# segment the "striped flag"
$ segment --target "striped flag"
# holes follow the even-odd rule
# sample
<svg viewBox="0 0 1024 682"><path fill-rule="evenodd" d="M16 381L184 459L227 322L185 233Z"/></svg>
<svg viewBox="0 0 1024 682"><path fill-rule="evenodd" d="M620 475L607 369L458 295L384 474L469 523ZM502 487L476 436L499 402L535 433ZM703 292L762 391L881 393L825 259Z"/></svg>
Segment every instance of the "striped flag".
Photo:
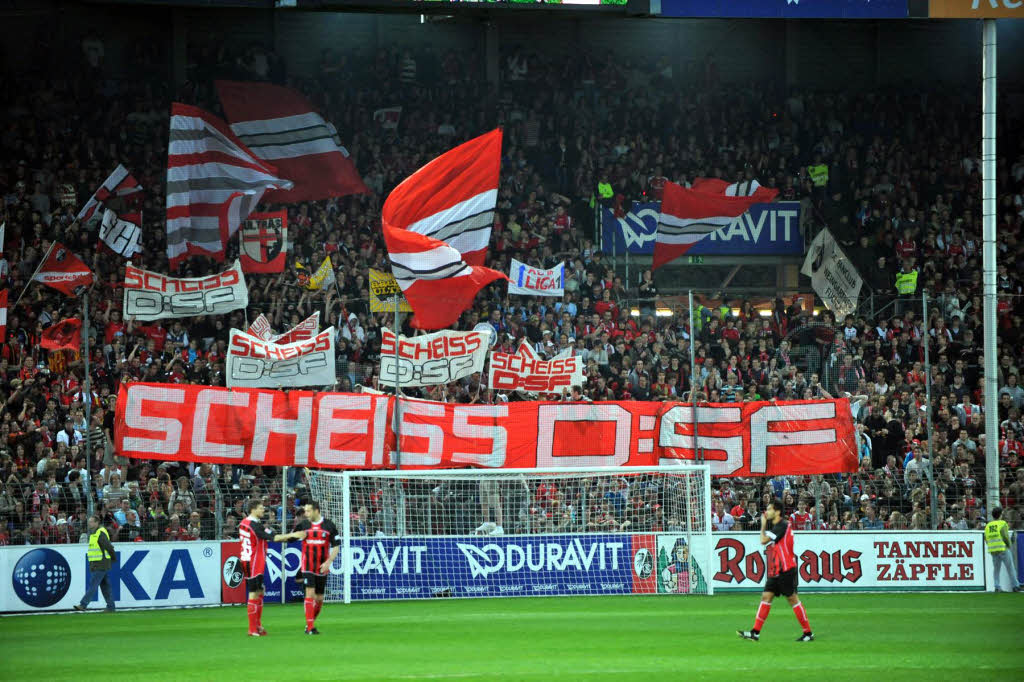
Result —
<svg viewBox="0 0 1024 682"><path fill-rule="evenodd" d="M76 217L78 221L84 223L89 221L101 204L117 197L126 197L143 191L142 187L123 165L119 164L113 172L102 184L89 199Z"/></svg>
<svg viewBox="0 0 1024 682"><path fill-rule="evenodd" d="M773 191L762 187L757 180L752 180L729 184L723 180L715 178L696 178L692 185L692 190L704 193L736 197L753 196L765 196L765 193ZM770 199L763 199L763 201L770 201Z"/></svg>
<svg viewBox="0 0 1024 682"><path fill-rule="evenodd" d="M661 213L658 223L651 269L656 269L684 255L694 244L721 228L727 226L737 217L748 211L751 205L770 201L779 193L759 186L753 189L736 188L732 191L752 191L749 195L738 196L725 194L729 186L721 180L702 180L694 183L694 188L688 189L670 181L665 184Z"/></svg>
<svg viewBox="0 0 1024 682"><path fill-rule="evenodd" d="M173 268L191 254L209 255L222 262L227 242L260 201L266 189L291 189L293 182L280 178L275 167L259 159L233 134L225 123L209 113L195 107L174 103L171 110L166 196L168 257Z"/></svg>
<svg viewBox="0 0 1024 682"><path fill-rule="evenodd" d="M492 226L499 178L502 131L497 129L461 145L434 159L401 183L388 197L382 209L383 230L394 275L414 312L413 325L423 329L440 329L451 325L472 302L478 291L492 281L509 278L503 273L482 267Z"/></svg>
<svg viewBox="0 0 1024 682"><path fill-rule="evenodd" d="M293 90L268 83L253 82L217 81L216 86L232 131L259 158L274 164L279 175L294 182L293 189L268 191L264 200L271 202L293 203L369 192L332 124L325 120L305 97Z"/></svg>

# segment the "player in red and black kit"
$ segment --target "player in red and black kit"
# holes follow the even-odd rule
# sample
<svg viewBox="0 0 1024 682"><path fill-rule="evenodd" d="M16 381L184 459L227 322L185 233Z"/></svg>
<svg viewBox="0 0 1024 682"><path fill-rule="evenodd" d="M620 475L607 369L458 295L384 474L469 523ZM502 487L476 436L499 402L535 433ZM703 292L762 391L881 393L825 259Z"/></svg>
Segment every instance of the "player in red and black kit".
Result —
<svg viewBox="0 0 1024 682"><path fill-rule="evenodd" d="M251 501L248 506L248 516L239 524L240 554L248 595L248 606L249 635L256 637L268 634L261 624L264 588L263 576L266 564L267 541L284 541L301 537L301 533L276 534L264 525L262 519L265 512L264 504L258 501Z"/></svg>
<svg viewBox="0 0 1024 682"><path fill-rule="evenodd" d="M303 536L301 569L306 595L304 602L306 623L305 635L317 635L321 634L314 625L323 605L329 569L341 549L341 535L334 523L322 516L319 503L313 500L305 505L305 519L297 524L294 530Z"/></svg>
<svg viewBox="0 0 1024 682"><path fill-rule="evenodd" d="M813 641L814 637L804 608L797 593L798 573L796 557L794 551L794 538L792 526L784 519L782 501L776 498L768 506L761 518L761 543L766 546L768 573L768 577L757 613L753 629L749 631L738 631L740 637L758 642L761 628L770 611L772 601L776 595L780 594L786 597L803 629L803 634L797 641L802 642ZM769 531L768 523L772 524Z"/></svg>

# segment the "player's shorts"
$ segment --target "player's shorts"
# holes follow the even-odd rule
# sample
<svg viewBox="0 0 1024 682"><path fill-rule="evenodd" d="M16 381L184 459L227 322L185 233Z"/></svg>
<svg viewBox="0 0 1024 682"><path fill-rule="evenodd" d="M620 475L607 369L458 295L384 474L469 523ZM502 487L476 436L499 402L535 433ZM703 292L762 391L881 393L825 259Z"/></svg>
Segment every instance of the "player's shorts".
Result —
<svg viewBox="0 0 1024 682"><path fill-rule="evenodd" d="M250 562L242 562L243 575L245 576L246 592L260 592L264 591L264 581L262 575L252 575L252 566Z"/></svg>
<svg viewBox="0 0 1024 682"><path fill-rule="evenodd" d="M313 586L316 594L325 594L327 580L328 576L323 574L305 571L302 574L303 583L306 588Z"/></svg>
<svg viewBox="0 0 1024 682"><path fill-rule="evenodd" d="M776 595L791 596L797 592L798 576L798 570L794 568L781 573L777 576L769 577L764 588L764 592L771 592Z"/></svg>
<svg viewBox="0 0 1024 682"><path fill-rule="evenodd" d="M499 488L499 482L496 480L485 479L480 481L479 485L480 499L481 504L490 507L500 507Z"/></svg>

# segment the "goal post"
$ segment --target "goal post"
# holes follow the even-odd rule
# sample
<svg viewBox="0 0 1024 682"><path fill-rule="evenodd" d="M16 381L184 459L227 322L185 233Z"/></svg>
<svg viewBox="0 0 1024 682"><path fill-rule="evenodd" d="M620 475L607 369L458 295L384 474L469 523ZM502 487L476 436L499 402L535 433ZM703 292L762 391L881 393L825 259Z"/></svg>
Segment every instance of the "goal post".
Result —
<svg viewBox="0 0 1024 682"><path fill-rule="evenodd" d="M712 594L711 565L712 561L710 466L691 464L668 467L561 468L557 469L332 471L316 470L309 473L310 493L342 532L342 548L328 578L328 601L515 596L636 594Z"/></svg>

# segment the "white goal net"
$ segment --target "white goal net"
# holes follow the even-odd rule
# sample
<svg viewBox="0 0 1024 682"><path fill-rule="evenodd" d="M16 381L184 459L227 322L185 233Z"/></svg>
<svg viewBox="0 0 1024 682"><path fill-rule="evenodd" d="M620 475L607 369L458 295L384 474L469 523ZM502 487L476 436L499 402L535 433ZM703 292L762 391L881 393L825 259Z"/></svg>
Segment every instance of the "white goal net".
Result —
<svg viewBox="0 0 1024 682"><path fill-rule="evenodd" d="M335 472L310 471L311 495L343 532L343 547L327 581L329 601L383 599L514 596L632 594L711 594L710 471L706 464L671 467L645 468Z"/></svg>

